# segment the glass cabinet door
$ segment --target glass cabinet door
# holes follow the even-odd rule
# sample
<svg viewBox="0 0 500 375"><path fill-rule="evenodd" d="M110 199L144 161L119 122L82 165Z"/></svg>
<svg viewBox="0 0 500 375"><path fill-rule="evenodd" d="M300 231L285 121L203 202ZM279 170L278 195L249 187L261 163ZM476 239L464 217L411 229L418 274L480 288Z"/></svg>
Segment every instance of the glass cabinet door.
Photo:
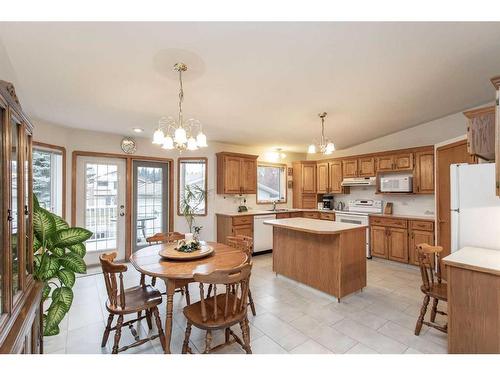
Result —
<svg viewBox="0 0 500 375"><path fill-rule="evenodd" d="M24 228L25 262L25 268L26 274L31 274L33 269L32 244L31 240L32 236L32 222L30 212L32 212L32 207L31 198L32 187L31 183L32 179L32 136L24 129L24 155L23 159L24 167L24 213Z"/></svg>
<svg viewBox="0 0 500 375"><path fill-rule="evenodd" d="M6 293L4 293L4 279L3 277L5 257L4 227L7 227L6 222L4 199L4 186L5 182L3 173L4 167L5 156L2 151L3 147L1 146L5 144L5 135L6 131L5 126L6 122L6 108L2 106L2 103L0 102L0 213L1 217L0 236L0 316L1 318L5 311L6 299Z"/></svg>
<svg viewBox="0 0 500 375"><path fill-rule="evenodd" d="M21 222L19 212L19 192L19 187L21 183L19 180L19 174L20 165L19 160L21 155L19 146L20 142L20 134L21 126L13 117L10 120L10 167L11 181L10 204L10 208L8 213L8 217L10 222L10 240L11 262L11 285L12 295L15 296L20 290L21 286L20 253L19 251L21 243L19 237L20 224Z"/></svg>

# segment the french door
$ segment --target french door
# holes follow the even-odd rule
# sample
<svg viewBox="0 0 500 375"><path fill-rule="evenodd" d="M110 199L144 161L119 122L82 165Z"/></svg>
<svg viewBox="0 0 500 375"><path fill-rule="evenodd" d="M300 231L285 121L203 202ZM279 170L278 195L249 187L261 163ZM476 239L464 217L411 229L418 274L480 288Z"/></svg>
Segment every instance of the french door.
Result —
<svg viewBox="0 0 500 375"><path fill-rule="evenodd" d="M132 222L132 251L134 252L147 245L146 238L160 232L167 232L169 227L168 223L169 213L168 197L169 195L169 164L161 162L133 160L133 199Z"/></svg>
<svg viewBox="0 0 500 375"><path fill-rule="evenodd" d="M76 202L76 225L90 230L94 235L86 243L87 253L84 260L88 264L98 264L100 255L105 252L117 251L118 255L117 260L125 260L125 231L126 209L125 205L126 187L126 161L119 158L93 157L83 157L79 156L77 160Z"/></svg>

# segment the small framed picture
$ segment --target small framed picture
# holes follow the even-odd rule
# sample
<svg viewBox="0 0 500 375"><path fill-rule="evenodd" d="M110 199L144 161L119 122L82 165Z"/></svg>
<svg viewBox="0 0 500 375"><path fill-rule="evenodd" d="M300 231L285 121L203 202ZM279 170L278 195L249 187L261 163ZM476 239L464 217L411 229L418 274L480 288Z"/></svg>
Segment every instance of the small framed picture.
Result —
<svg viewBox="0 0 500 375"><path fill-rule="evenodd" d="M288 182L288 189L292 189L293 187L293 182L294 181L290 180Z"/></svg>
<svg viewBox="0 0 500 375"><path fill-rule="evenodd" d="M293 176L293 168L292 167L288 167L288 176Z"/></svg>

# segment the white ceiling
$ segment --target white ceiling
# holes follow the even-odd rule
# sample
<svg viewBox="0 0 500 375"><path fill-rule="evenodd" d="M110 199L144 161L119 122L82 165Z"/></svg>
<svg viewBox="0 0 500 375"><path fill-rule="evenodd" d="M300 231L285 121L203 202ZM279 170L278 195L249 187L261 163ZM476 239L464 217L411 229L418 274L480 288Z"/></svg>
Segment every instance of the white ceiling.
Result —
<svg viewBox="0 0 500 375"><path fill-rule="evenodd" d="M106 131L128 135L133 127L143 127L150 138L160 116L176 114L178 84L170 66L178 60L186 62L190 68L185 77L185 114L203 121L208 139L244 145L279 146L291 151L305 151L306 145L320 133L319 111L328 111L327 131L340 149L491 101L494 97L493 87L489 81L492 76L500 74L500 23L284 23L0 23L0 37L12 65L20 98L25 109L34 118L70 127Z"/></svg>

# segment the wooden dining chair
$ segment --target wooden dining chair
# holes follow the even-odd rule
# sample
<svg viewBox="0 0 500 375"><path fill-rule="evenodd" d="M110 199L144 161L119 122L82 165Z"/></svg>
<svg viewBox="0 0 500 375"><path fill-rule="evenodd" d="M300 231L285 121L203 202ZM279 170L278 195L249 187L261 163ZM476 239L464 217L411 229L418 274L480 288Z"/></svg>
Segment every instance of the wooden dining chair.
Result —
<svg viewBox="0 0 500 375"><path fill-rule="evenodd" d="M103 254L100 257L100 262L103 272L108 299L106 303L106 308L109 313L107 324L102 339L101 347L105 347L111 331L115 330L114 344L111 352L114 354L142 344L155 339L159 337L161 344L165 352L165 340L158 309L158 305L162 304L162 296L160 292L150 285L140 285L135 287L124 289L123 273L127 271L127 265L114 263L117 253L113 253ZM152 317L154 316L159 333L148 338L141 339L133 325L136 322L146 318L149 329L152 329ZM136 341L129 345L119 348L119 343L121 336L121 331L123 326L128 326ZM138 315L137 318L124 322L124 315L141 312L145 312L145 316ZM118 317L116 325L112 327L113 319L116 314Z"/></svg>
<svg viewBox="0 0 500 375"><path fill-rule="evenodd" d="M247 354L251 354L249 326L247 311L249 285L252 263L245 263L244 265L228 270L216 270L209 274L194 274L194 281L199 283L200 293L200 301L185 307L183 311L187 321L182 353L191 353L189 342L192 325L206 331L205 346L204 354L234 342L240 344ZM212 331L225 329L225 342L211 349ZM213 297L205 298L205 285L213 285ZM230 328L239 323L242 333L242 340ZM217 294L217 284L223 287L224 293ZM234 341L229 340L233 337Z"/></svg>
<svg viewBox="0 0 500 375"><path fill-rule="evenodd" d="M239 249L245 252L248 258L248 263L250 263L252 258L253 248L253 238L248 236L242 235L238 235L234 236L227 236L226 239L229 246ZM248 295L249 301L249 305L251 309L253 316L256 316L256 311L255 307L250 288L249 287Z"/></svg>
<svg viewBox="0 0 500 375"><path fill-rule="evenodd" d="M157 233L150 237L145 238L149 245L174 242L180 240L185 239L185 235L181 233L177 232L168 232L166 233ZM190 303L190 296L188 286L187 284L186 286L176 289L176 293L180 292L183 296L185 295L187 305L191 304ZM145 282L145 275L141 273L141 277L140 282L142 286ZM152 277L151 281L151 285L155 286L156 282L156 277Z"/></svg>
<svg viewBox="0 0 500 375"><path fill-rule="evenodd" d="M419 317L416 324L415 335L419 335L423 324L436 329L447 334L447 324L441 325L435 323L436 314L447 315L446 313L437 309L439 300L447 302L447 284L441 281L440 253L444 249L440 246L433 246L424 243L416 246L417 254L422 280L421 290L424 294L424 298ZM424 320L431 297L433 301L430 318L430 322Z"/></svg>

